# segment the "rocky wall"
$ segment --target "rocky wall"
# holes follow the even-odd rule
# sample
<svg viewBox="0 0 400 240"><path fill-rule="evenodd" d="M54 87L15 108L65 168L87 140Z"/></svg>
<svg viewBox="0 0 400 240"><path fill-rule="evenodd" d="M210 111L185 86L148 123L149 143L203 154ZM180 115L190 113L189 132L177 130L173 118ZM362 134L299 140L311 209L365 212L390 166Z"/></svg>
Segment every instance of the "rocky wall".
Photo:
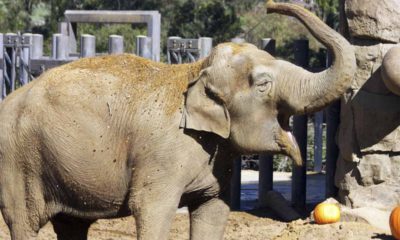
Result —
<svg viewBox="0 0 400 240"><path fill-rule="evenodd" d="M382 60L388 50L400 43L400 0L345 0L340 2L346 18L342 23L346 24L348 38L355 48L357 64L358 68L354 78L351 91L343 98L341 106L341 121L337 138L340 154L337 164L335 183L339 190L339 200L343 203L354 208L368 207L389 211L396 205L400 203L400 96L392 93L383 83L381 75L381 66Z"/></svg>

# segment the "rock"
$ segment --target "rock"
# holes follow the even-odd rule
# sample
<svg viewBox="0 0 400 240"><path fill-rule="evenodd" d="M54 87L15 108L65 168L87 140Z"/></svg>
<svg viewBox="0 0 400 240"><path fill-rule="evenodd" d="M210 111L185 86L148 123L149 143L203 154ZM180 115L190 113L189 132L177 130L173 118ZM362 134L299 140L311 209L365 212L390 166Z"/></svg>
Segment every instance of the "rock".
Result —
<svg viewBox="0 0 400 240"><path fill-rule="evenodd" d="M400 42L400 1L396 0L345 0L345 10L349 28L350 35L354 38L369 39L377 40L383 42L389 42L396 43Z"/></svg>
<svg viewBox="0 0 400 240"><path fill-rule="evenodd" d="M385 55L382 63L381 70L381 75L384 83L389 90L395 94L399 96L400 96L400 46L395 46L390 49Z"/></svg>

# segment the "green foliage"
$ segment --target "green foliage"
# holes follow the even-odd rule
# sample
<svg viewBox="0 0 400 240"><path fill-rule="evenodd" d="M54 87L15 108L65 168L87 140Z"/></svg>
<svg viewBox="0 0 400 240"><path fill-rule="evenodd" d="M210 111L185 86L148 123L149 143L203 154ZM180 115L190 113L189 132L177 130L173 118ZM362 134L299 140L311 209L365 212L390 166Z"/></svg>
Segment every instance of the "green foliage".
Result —
<svg viewBox="0 0 400 240"><path fill-rule="evenodd" d="M168 32L169 36L178 36L186 38L197 38L202 36L207 37L213 37L214 43L220 43L218 42L228 41L239 33L240 29L240 23L239 19L236 15L234 7L219 1L204 1L196 2L192 0L188 0L179 7L172 18L172 23Z"/></svg>

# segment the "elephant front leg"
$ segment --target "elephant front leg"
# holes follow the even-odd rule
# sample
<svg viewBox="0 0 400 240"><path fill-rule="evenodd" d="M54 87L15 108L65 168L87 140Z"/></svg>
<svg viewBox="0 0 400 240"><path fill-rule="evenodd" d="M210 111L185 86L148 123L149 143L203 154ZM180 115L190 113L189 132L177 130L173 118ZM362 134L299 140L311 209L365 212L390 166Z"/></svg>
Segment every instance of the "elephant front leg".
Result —
<svg viewBox="0 0 400 240"><path fill-rule="evenodd" d="M211 240L218 240L223 239L224 232L226 223L229 215L230 209L226 202L218 198L214 198L198 205L189 206L190 216L190 240L200 240L204 239Z"/></svg>
<svg viewBox="0 0 400 240"><path fill-rule="evenodd" d="M147 188L147 189L142 190L140 195L135 197L131 204L131 207L136 221L137 235L138 240L164 240L168 239L169 231L178 207L180 196L180 194L173 191L154 191L154 189Z"/></svg>

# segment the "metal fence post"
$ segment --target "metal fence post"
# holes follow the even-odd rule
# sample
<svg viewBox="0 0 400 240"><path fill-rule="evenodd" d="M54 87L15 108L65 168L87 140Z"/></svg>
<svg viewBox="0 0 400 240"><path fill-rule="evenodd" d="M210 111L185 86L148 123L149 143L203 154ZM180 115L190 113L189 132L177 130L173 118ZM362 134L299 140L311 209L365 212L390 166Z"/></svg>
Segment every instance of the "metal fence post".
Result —
<svg viewBox="0 0 400 240"><path fill-rule="evenodd" d="M231 186L230 201L230 206L232 210L240 210L240 206L241 198L240 199L241 193L241 158L236 158L238 159L233 160L232 165L233 163L232 170Z"/></svg>
<svg viewBox="0 0 400 240"><path fill-rule="evenodd" d="M337 197L338 190L336 186L334 181L336 168L336 163L339 156L339 149L336 143L336 135L339 127L340 121L340 100L337 100L327 107L325 111L326 115L327 131L326 129L326 190L325 195L326 193L326 198L333 197ZM332 56L329 52L327 55L327 68L331 65L332 60Z"/></svg>
<svg viewBox="0 0 400 240"><path fill-rule="evenodd" d="M299 116L294 116L293 121L293 132L299 146L301 153L303 164L303 166L297 166L293 165L292 172L292 204L297 208L304 208L306 203L306 175L307 165L306 167L307 159L307 115L303 115ZM304 68L308 67L308 40L296 40L295 43L295 63L299 66Z"/></svg>
<svg viewBox="0 0 400 240"><path fill-rule="evenodd" d="M236 38L232 38L231 41L231 42L239 44L244 43L246 42L244 38L234 37Z"/></svg>
<svg viewBox="0 0 400 240"><path fill-rule="evenodd" d="M64 60L68 59L69 55L68 38L69 37L62 34L53 34L52 49L52 58L55 59L60 60Z"/></svg>
<svg viewBox="0 0 400 240"><path fill-rule="evenodd" d="M208 56L211 52L213 45L213 39L208 37L200 37L199 40L200 51L199 52L199 58L203 58Z"/></svg>
<svg viewBox="0 0 400 240"><path fill-rule="evenodd" d="M110 35L108 41L108 53L111 54L120 54L124 52L124 40L123 36L117 35Z"/></svg>
<svg viewBox="0 0 400 240"><path fill-rule="evenodd" d="M262 38L260 42L260 49L261 49L269 53L273 56L275 55L276 42L275 39L267 38Z"/></svg>
<svg viewBox="0 0 400 240"><path fill-rule="evenodd" d="M1 89L0 96L0 100L3 100L5 96L3 93L5 93L5 89L4 74L3 70L4 68L4 36L1 32L0 34L0 69L0 91Z"/></svg>
<svg viewBox="0 0 400 240"><path fill-rule="evenodd" d="M95 36L87 34L83 34L81 35L80 48L81 46L80 52L80 56L81 58L88 57L92 57L96 55L96 49L95 51L96 46L95 39L96 41Z"/></svg>
<svg viewBox="0 0 400 240"><path fill-rule="evenodd" d="M38 59L43 57L43 35L39 34L33 34L32 37L31 58L32 59Z"/></svg>
<svg viewBox="0 0 400 240"><path fill-rule="evenodd" d="M141 35L138 35L136 39L136 53L137 55L148 59L152 59L152 54L151 49L152 39L149 37Z"/></svg>
<svg viewBox="0 0 400 240"><path fill-rule="evenodd" d="M322 145L323 131L323 111L319 111L314 114L314 171L317 172L321 172L322 170L322 151L323 143Z"/></svg>
<svg viewBox="0 0 400 240"><path fill-rule="evenodd" d="M7 45L4 50L5 56L4 72L5 80L8 84L8 85L5 90L5 94L6 96L8 92L11 92L15 90L16 68L16 50L15 45L19 44L19 39L15 33L7 33L5 39Z"/></svg>
<svg viewBox="0 0 400 240"><path fill-rule="evenodd" d="M273 190L273 155L260 155L259 160L259 175L258 198L258 203L259 207L266 207L267 195L268 191ZM275 40L270 38L263 38L260 42L260 48L268 52L272 55L276 54L275 53Z"/></svg>
<svg viewBox="0 0 400 240"><path fill-rule="evenodd" d="M20 81L22 85L24 85L28 83L30 79L29 75L30 57L31 50L32 46L32 34L28 33L26 33L22 35L22 51L20 57L20 65L19 69L20 73Z"/></svg>

